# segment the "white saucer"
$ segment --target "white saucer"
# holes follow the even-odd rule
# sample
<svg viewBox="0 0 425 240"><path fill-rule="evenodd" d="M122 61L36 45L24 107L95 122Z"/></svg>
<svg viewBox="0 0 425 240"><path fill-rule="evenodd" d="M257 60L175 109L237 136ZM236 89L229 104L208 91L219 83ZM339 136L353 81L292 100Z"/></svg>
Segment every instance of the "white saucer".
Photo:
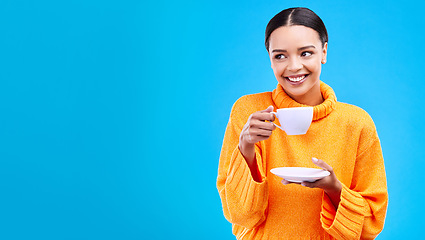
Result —
<svg viewBox="0 0 425 240"><path fill-rule="evenodd" d="M299 183L304 181L311 182L318 180L330 175L330 172L325 170L313 168L293 167L281 167L279 168L274 168L270 170L270 172L290 182L295 182Z"/></svg>

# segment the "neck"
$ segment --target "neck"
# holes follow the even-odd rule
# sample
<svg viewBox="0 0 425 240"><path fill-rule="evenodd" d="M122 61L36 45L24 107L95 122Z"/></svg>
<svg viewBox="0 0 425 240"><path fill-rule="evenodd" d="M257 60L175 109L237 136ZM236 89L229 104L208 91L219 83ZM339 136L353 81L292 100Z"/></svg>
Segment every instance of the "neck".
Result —
<svg viewBox="0 0 425 240"><path fill-rule="evenodd" d="M320 84L318 84L312 88L309 92L303 95L299 96L295 96L288 94L292 99L301 104L307 105L310 106L315 106L320 104L324 102L324 99L321 92L320 88Z"/></svg>

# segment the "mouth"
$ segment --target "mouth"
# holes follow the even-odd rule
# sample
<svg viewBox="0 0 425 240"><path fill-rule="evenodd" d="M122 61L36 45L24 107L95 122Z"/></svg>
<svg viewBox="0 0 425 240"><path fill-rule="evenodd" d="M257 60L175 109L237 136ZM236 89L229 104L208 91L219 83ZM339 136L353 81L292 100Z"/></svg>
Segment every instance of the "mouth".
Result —
<svg viewBox="0 0 425 240"><path fill-rule="evenodd" d="M297 85L301 84L306 80L309 75L310 74L301 74L299 75L293 75L285 77L284 77L287 81L293 85Z"/></svg>

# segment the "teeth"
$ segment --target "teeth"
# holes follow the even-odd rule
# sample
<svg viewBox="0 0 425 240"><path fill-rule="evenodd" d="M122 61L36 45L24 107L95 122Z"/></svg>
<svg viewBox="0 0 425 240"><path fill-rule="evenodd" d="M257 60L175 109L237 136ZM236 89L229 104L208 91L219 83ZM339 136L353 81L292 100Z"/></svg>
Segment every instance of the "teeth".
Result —
<svg viewBox="0 0 425 240"><path fill-rule="evenodd" d="M288 77L289 80L294 82L298 82L304 79L306 75L302 76L296 78Z"/></svg>

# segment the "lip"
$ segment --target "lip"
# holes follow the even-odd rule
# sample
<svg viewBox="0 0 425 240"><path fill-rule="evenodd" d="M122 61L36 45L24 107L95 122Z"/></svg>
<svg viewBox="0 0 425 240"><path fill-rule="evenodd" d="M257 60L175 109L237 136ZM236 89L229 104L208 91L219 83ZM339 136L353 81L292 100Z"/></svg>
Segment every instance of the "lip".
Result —
<svg viewBox="0 0 425 240"><path fill-rule="evenodd" d="M309 74L300 74L296 75L292 75L288 76L284 77L285 80L292 85L299 85L303 83L309 76ZM297 82L289 80L289 78L288 77L294 78L301 77L301 76L305 76L303 80L302 78L302 80Z"/></svg>

